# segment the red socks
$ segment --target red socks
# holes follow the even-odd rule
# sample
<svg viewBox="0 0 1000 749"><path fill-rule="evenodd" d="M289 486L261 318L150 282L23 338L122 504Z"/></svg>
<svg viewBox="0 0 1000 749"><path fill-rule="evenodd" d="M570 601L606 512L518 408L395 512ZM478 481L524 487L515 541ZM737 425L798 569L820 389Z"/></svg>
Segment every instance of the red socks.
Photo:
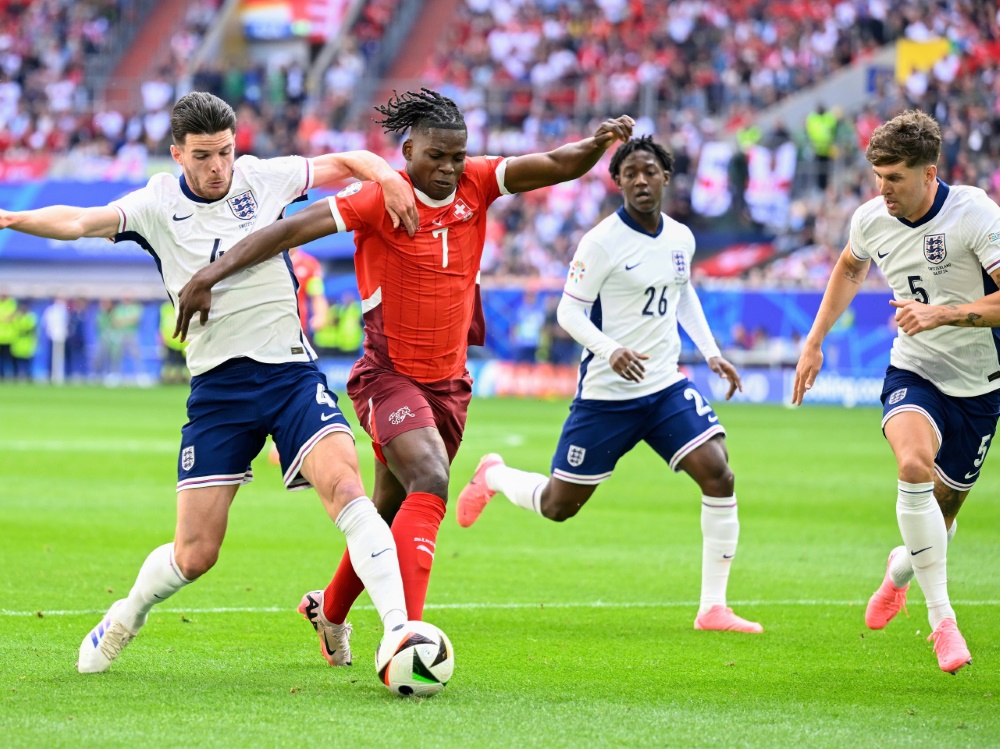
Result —
<svg viewBox="0 0 1000 749"><path fill-rule="evenodd" d="M364 585L356 573L350 558L349 550L345 549L342 559L332 580L325 590L323 612L328 621L337 624L342 624L354 603L364 589Z"/></svg>
<svg viewBox="0 0 1000 749"><path fill-rule="evenodd" d="M421 620L436 544L437 533L446 511L445 501L435 495L423 492L416 492L407 496L394 519L391 528L397 547L397 552L406 601L408 619ZM350 609L364 588L352 565L349 554L346 550L336 572L324 595L324 616L331 622L339 624L344 622Z"/></svg>
<svg viewBox="0 0 1000 749"><path fill-rule="evenodd" d="M409 620L421 620L435 551L437 533L446 511L446 505L442 499L430 493L418 492L408 495L394 518L391 529L396 545Z"/></svg>

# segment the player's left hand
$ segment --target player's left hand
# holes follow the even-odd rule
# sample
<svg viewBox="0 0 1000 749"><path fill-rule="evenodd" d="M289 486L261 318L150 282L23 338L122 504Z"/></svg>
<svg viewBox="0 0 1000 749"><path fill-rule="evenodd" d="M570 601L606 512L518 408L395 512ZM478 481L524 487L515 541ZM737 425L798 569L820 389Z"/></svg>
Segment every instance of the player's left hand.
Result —
<svg viewBox="0 0 1000 749"><path fill-rule="evenodd" d="M178 296L178 302L176 312L176 325L172 338L179 338L185 342L190 323L195 314L199 314L200 323L203 327L207 323L211 304L211 286L200 281L198 272L197 272L181 290Z"/></svg>
<svg viewBox="0 0 1000 749"><path fill-rule="evenodd" d="M715 356L708 360L708 365L711 370L716 373L722 378L728 380L730 386L724 399L730 400L737 390L743 391L741 378L736 368L727 360L721 356Z"/></svg>
<svg viewBox="0 0 1000 749"><path fill-rule="evenodd" d="M608 148L616 139L626 143L631 137L635 121L628 115L619 116L621 117L606 120L598 127L593 136L599 147Z"/></svg>
<svg viewBox="0 0 1000 749"><path fill-rule="evenodd" d="M905 333L912 336L919 332L934 329L947 323L941 307L937 305L930 305L921 303L914 300L889 300L890 305L896 308L895 318L899 328Z"/></svg>
<svg viewBox="0 0 1000 749"><path fill-rule="evenodd" d="M402 223L409 236L413 237L419 225L419 218L412 187L402 176L395 172L391 172L380 182L383 192L385 206L395 229Z"/></svg>

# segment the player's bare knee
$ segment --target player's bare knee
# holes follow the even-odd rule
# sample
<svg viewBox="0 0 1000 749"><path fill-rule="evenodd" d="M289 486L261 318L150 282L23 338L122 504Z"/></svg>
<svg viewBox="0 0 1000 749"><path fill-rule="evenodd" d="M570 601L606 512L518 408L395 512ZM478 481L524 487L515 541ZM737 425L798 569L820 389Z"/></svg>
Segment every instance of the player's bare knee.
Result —
<svg viewBox="0 0 1000 749"><path fill-rule="evenodd" d="M343 470L332 474L315 487L321 499L328 508L328 512L335 517L349 504L357 498L367 496L367 493L361 480L357 473L351 470Z"/></svg>
<svg viewBox="0 0 1000 749"><path fill-rule="evenodd" d="M723 464L711 472L698 483L703 493L708 496L719 497L728 497L733 495L735 490L735 477L732 471L727 464Z"/></svg>
<svg viewBox="0 0 1000 749"><path fill-rule="evenodd" d="M211 543L195 543L178 546L175 542L174 555L174 561L182 575L188 580L192 581L200 577L210 570L218 562L219 552L219 546Z"/></svg>
<svg viewBox="0 0 1000 749"><path fill-rule="evenodd" d="M447 466L428 465L408 484L407 494L418 492L433 494L447 502L449 478Z"/></svg>
<svg viewBox="0 0 1000 749"><path fill-rule="evenodd" d="M573 499L543 494L540 501L542 515L548 519L558 522L564 522L577 514L583 505L583 503Z"/></svg>
<svg viewBox="0 0 1000 749"><path fill-rule="evenodd" d="M910 483L925 483L933 481L934 477L933 464L933 460L927 460L918 455L900 457L898 461L898 476L899 480Z"/></svg>

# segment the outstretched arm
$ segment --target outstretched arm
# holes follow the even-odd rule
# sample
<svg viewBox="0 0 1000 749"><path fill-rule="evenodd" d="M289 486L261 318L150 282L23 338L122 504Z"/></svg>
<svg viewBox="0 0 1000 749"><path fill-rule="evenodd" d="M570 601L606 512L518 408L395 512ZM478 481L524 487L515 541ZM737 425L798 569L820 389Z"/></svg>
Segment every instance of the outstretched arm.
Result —
<svg viewBox="0 0 1000 749"><path fill-rule="evenodd" d="M626 114L617 118L607 120L598 127L593 136L574 143L567 144L547 153L535 153L512 158L508 161L504 178L506 188L513 193L524 192L576 179L589 171L600 159L616 139L625 142L631 137L634 120Z"/></svg>
<svg viewBox="0 0 1000 749"><path fill-rule="evenodd" d="M812 388L823 362L822 343L831 328L847 308L858 292L867 274L871 260L860 261L855 257L848 244L842 253L833 271L812 327L805 341L803 350L797 365L793 388L792 405L801 405L806 391Z"/></svg>
<svg viewBox="0 0 1000 749"><path fill-rule="evenodd" d="M943 326L974 327L1000 327L1000 292L994 292L968 304L938 305L922 304L913 300L890 300L890 304L897 308L896 318L899 328L909 335ZM993 281L1000 287L1000 269L992 274Z"/></svg>
<svg viewBox="0 0 1000 749"><path fill-rule="evenodd" d="M120 220L120 213L111 206L105 206L85 208L61 205L56 205L33 210L13 212L0 209L0 229L9 228L23 233L46 238L64 240L73 240L85 237L113 237L118 231Z"/></svg>
<svg viewBox="0 0 1000 749"><path fill-rule="evenodd" d="M402 222L409 235L413 236L419 223L418 215L413 192L409 184L382 157L367 151L351 151L342 153L330 153L311 159L314 186L319 187L334 183L342 182L352 177L356 179L374 181L382 186L386 209L395 229Z"/></svg>
<svg viewBox="0 0 1000 749"><path fill-rule="evenodd" d="M292 216L273 223L243 238L230 249L220 254L218 259L195 273L181 291L178 298L176 327L173 336L185 340L193 315L198 314L202 325L207 324L211 301L211 289L221 280L237 272L274 256L288 248L302 245L321 237L336 233L338 228L327 200L321 200Z"/></svg>

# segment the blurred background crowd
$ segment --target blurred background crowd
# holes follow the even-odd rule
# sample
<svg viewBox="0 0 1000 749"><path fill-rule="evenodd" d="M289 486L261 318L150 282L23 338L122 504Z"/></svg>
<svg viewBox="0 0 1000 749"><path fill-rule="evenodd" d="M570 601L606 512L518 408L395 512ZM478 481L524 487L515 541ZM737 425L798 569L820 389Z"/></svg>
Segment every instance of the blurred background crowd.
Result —
<svg viewBox="0 0 1000 749"><path fill-rule="evenodd" d="M398 92L426 86L454 98L466 115L470 154L515 154L548 149L587 135L607 116L629 113L675 155L675 170L668 189L666 212L692 227L700 247L693 276L700 289L821 291L846 240L852 211L876 192L863 151L875 126L905 108L918 107L938 118L945 139L939 174L947 182L977 185L1000 200L1000 9L988 0L676 0L285 0L0 0L0 182L70 179L144 182L151 172L169 167L169 109L178 96L195 89L216 92L238 109L237 151L265 157L367 148L402 166L398 137L385 135L371 122L372 107ZM483 264L483 289L518 289L515 302L497 296L510 321L493 340L492 353L513 360L572 361L577 354L554 323L554 301L580 236L621 204L604 162L580 180L495 204ZM28 304L45 341L66 317L66 377L126 378L151 369L128 363L169 349L155 333L161 329L159 302L107 301L99 291L70 302L41 293ZM348 352L360 345L343 321L351 318L350 249L316 252L326 280L313 334L329 327L326 350ZM773 348L774 332L739 321L715 333L731 349ZM4 324L0 314L0 376L12 371ZM4 255L0 244L0 288L19 310L14 288L3 287ZM782 361L794 356L795 340L785 335L780 343ZM873 269L867 287L885 290L884 279Z"/></svg>

